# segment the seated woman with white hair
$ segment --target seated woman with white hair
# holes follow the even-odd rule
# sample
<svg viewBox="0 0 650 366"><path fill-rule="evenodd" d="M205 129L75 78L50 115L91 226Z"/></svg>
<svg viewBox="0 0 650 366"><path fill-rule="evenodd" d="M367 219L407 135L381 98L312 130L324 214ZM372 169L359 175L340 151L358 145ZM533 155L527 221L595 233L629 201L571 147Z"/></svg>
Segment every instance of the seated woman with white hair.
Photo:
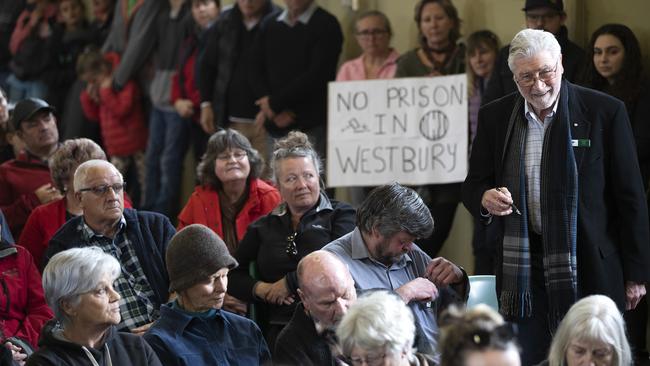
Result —
<svg viewBox="0 0 650 366"><path fill-rule="evenodd" d="M387 291L379 290L367 293L359 298L347 311L337 328L336 333L342 353L347 359L348 364L353 366L364 365L404 366L413 365L421 366L434 365L434 360L427 355L415 353L413 347L416 331L413 314L407 305L396 295Z"/></svg>
<svg viewBox="0 0 650 366"><path fill-rule="evenodd" d="M451 306L440 319L441 338L439 344L441 355L440 366L517 366L521 365L518 347L515 337L516 333L513 324L505 322L501 315L486 305L481 304L471 309L466 310Z"/></svg>
<svg viewBox="0 0 650 366"><path fill-rule="evenodd" d="M593 365L604 366L625 366L632 365L631 350L626 337L624 320L615 303L609 297L602 295L591 295L580 300L572 306L560 324L552 342L547 362L540 365L559 366Z"/></svg>
<svg viewBox="0 0 650 366"><path fill-rule="evenodd" d="M55 319L47 323L42 332L38 351L28 358L27 365L121 365L148 365L161 366L160 361L149 345L140 337L130 333L118 332L114 326L120 322L119 295L113 288L113 282L120 276L121 268L117 260L97 247L86 247L66 250L53 256L45 268L43 275L43 286L47 302L54 312Z"/></svg>

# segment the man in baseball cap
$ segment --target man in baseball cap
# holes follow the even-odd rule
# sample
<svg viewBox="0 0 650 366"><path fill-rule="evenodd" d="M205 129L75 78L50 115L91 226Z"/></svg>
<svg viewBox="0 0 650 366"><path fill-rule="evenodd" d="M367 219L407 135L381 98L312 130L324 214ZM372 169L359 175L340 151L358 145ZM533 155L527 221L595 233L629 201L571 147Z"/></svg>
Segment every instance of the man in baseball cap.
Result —
<svg viewBox="0 0 650 366"><path fill-rule="evenodd" d="M6 217L14 237L18 238L29 215L36 206L62 198L61 193L53 186L47 161L59 146L57 124L54 108L41 99L28 98L18 102L14 109L10 127L25 144L25 149L15 158L0 165L0 208Z"/></svg>

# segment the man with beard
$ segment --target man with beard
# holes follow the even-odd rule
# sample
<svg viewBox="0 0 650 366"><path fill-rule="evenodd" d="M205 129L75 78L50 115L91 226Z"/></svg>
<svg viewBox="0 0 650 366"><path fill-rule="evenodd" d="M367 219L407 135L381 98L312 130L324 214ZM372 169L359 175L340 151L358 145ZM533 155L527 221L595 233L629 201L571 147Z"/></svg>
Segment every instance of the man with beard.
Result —
<svg viewBox="0 0 650 366"><path fill-rule="evenodd" d="M433 229L433 219L428 208L415 191L396 183L378 187L370 193L357 211L357 227L350 233L334 241L323 248L337 255L348 267L358 290L373 289L386 289L395 291L410 307L424 335L416 343L417 350L423 353L435 353L438 335L437 316L449 303L466 301L469 290L468 278L463 269L442 257L432 259L423 251L413 243L417 238L428 237Z"/></svg>
<svg viewBox="0 0 650 366"><path fill-rule="evenodd" d="M336 365L335 356L330 348L333 344L334 329L349 307L356 299L356 291L353 280L347 267L334 254L320 250L311 253L300 261L297 268L299 287L297 292L302 302L296 309L291 320L279 335L275 346L274 361L275 365Z"/></svg>

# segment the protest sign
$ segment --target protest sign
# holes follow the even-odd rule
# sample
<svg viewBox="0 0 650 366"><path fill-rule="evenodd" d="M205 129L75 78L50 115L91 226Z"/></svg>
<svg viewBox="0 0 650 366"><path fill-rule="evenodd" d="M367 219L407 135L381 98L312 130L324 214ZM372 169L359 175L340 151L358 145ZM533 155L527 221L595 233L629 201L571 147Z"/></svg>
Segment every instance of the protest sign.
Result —
<svg viewBox="0 0 650 366"><path fill-rule="evenodd" d="M466 74L448 76L341 82L329 83L328 112L328 144L327 179L329 187L366 186L385 184L394 181L411 185L460 182L465 179L467 168L468 132Z"/></svg>

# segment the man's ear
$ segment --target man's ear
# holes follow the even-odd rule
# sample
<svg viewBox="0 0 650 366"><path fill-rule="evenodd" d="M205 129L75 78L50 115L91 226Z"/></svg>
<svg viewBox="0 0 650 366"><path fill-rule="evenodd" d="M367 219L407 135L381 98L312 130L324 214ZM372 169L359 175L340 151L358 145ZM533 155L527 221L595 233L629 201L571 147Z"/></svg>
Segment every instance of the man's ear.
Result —
<svg viewBox="0 0 650 366"><path fill-rule="evenodd" d="M81 199L82 195L82 192L75 192L74 195L77 200L78 200L80 208L84 209L84 206Z"/></svg>
<svg viewBox="0 0 650 366"><path fill-rule="evenodd" d="M305 306L306 302L306 296L304 292L299 288L298 287L297 292L298 294L300 299L303 304L304 307L307 308L307 306Z"/></svg>

